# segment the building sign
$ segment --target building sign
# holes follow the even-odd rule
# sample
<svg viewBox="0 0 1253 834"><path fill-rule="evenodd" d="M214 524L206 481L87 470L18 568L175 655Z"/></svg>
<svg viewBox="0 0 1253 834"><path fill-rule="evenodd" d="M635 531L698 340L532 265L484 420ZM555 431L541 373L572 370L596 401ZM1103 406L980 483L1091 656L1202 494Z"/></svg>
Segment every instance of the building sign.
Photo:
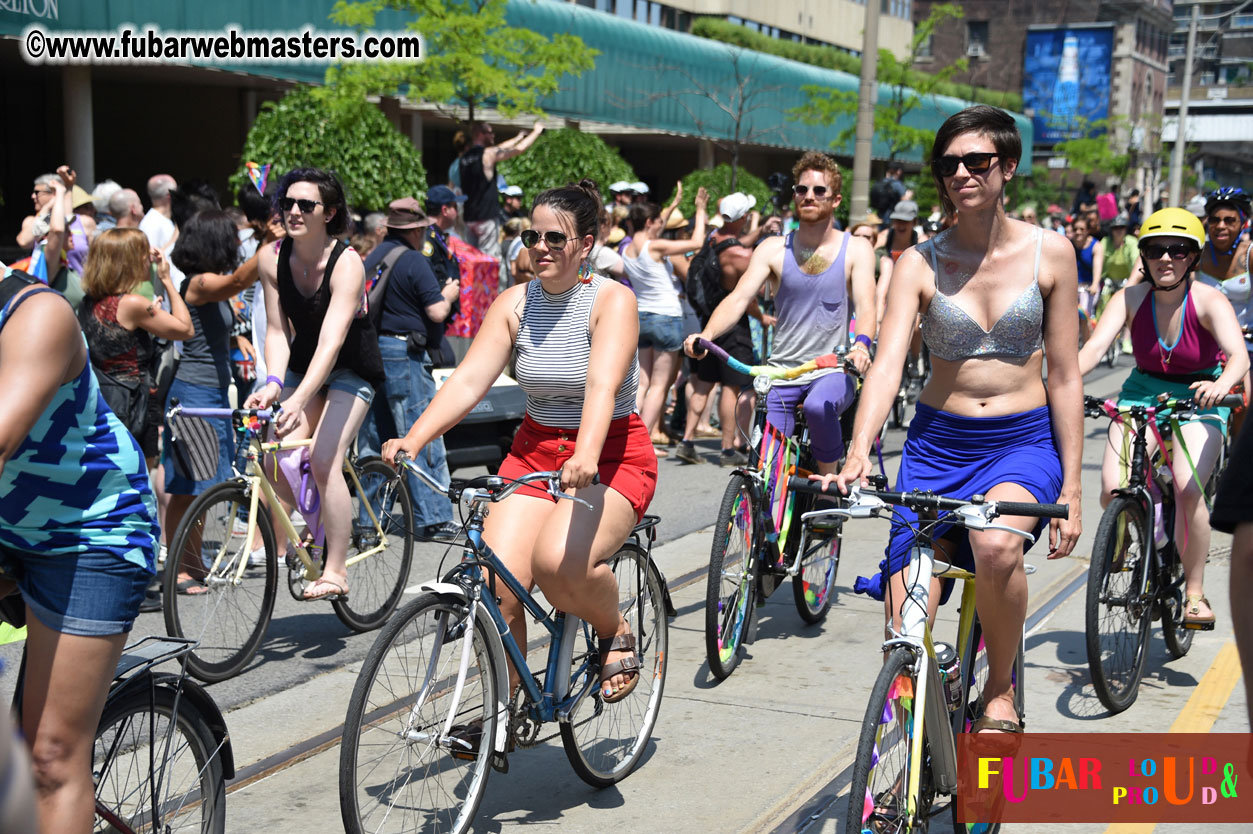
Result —
<svg viewBox="0 0 1253 834"><path fill-rule="evenodd" d="M0 11L10 12L46 20L59 20L58 0L0 0Z"/></svg>
<svg viewBox="0 0 1253 834"><path fill-rule="evenodd" d="M1049 145L1093 134L1092 123L1109 118L1111 62L1114 32L1112 26L1084 27L1031 28L1027 31L1024 64L1023 106L1033 115L1036 145Z"/></svg>

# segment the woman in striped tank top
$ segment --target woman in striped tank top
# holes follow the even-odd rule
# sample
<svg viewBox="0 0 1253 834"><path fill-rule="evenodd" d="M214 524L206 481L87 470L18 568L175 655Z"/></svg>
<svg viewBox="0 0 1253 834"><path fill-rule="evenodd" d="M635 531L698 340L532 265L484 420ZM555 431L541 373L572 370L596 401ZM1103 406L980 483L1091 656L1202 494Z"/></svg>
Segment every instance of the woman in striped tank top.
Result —
<svg viewBox="0 0 1253 834"><path fill-rule="evenodd" d="M647 430L634 410L639 373L636 355L639 327L635 298L629 289L588 271L586 263L595 242L601 203L596 183L586 179L581 184L547 190L537 197L531 213L532 227L521 234L539 279L509 288L491 305L466 357L404 437L384 444L383 457L391 462L400 450L412 457L462 419L483 398L516 349L516 379L527 395L527 415L498 474L509 479L534 471L562 470L561 486L595 505L596 513L555 499L533 486L524 487L494 507L485 524L484 539L524 586L538 585L553 605L591 623L601 638L603 697L610 702L623 699L636 685L639 666L628 624L617 614L617 585L604 561L614 554L649 505L656 487L657 463ZM522 605L505 590L500 603L518 645L525 645L526 624Z"/></svg>

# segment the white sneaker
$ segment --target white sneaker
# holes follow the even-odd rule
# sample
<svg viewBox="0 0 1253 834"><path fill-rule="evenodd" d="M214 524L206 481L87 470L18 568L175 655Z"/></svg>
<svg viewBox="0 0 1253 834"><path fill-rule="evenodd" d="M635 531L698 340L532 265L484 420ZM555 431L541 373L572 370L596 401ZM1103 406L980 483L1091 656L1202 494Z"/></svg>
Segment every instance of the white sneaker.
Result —
<svg viewBox="0 0 1253 834"><path fill-rule="evenodd" d="M236 517L232 524L232 535L242 535L247 532L247 520Z"/></svg>
<svg viewBox="0 0 1253 834"><path fill-rule="evenodd" d="M249 565L255 567L261 567L266 565L266 553L264 545L261 546L249 553Z"/></svg>

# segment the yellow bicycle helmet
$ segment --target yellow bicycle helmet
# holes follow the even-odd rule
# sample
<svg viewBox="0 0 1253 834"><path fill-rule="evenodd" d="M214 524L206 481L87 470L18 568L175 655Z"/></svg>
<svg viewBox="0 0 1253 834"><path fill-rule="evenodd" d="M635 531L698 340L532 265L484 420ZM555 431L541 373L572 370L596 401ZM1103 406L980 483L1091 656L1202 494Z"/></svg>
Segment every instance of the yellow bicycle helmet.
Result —
<svg viewBox="0 0 1253 834"><path fill-rule="evenodd" d="M1204 247L1206 239L1204 227L1200 220L1188 210L1177 207L1168 207L1154 212L1142 224L1138 237L1140 241L1156 237L1170 236L1190 239L1196 243L1198 250Z"/></svg>

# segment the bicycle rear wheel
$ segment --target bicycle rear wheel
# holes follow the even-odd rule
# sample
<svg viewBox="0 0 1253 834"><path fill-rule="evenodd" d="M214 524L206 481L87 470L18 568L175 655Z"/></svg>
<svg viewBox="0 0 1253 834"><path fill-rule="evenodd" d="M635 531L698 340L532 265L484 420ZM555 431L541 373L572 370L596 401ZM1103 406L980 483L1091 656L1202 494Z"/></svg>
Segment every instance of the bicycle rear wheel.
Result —
<svg viewBox="0 0 1253 834"><path fill-rule="evenodd" d="M485 791L498 727L495 667L486 633L485 619L476 616L473 635L467 635L468 610L464 602L427 593L405 606L381 631L368 654L354 686L344 726L340 757L339 786L342 822L348 834L426 831L457 834L469 830ZM453 751L465 749L458 741L472 737L467 730L454 739L444 732L466 640L471 640L468 664L452 727L481 728L476 748L454 757Z"/></svg>
<svg viewBox="0 0 1253 834"><path fill-rule="evenodd" d="M922 762L922 783L919 797L910 797L908 784L914 735L916 731L926 732L920 715L916 716L913 711L914 695L920 683L915 677L913 652L899 646L889 653L872 688L863 722L853 769L845 832L906 832L925 831L933 794L927 760ZM927 746L924 738L923 753L927 756Z"/></svg>
<svg viewBox="0 0 1253 834"><path fill-rule="evenodd" d="M225 829L225 784L215 738L205 719L185 696L177 699L173 688L134 682L124 694L107 702L95 736L92 766L96 787L95 832L136 831L222 833Z"/></svg>
<svg viewBox="0 0 1253 834"><path fill-rule="evenodd" d="M235 581L238 565L249 558L250 550L246 532L250 494L240 481L227 481L209 488L194 500L176 529L168 554L164 580L164 618L169 635L200 641L188 657L188 670L194 677L207 682L217 682L234 676L253 659L265 634L273 609L277 584L277 548L269 514L259 502L256 518L258 533L266 555L264 566L248 567L237 585ZM203 585L194 585L180 592L178 585L179 564L201 574ZM208 589L198 594L185 591ZM216 559L217 567L209 573Z"/></svg>
<svg viewBox="0 0 1253 834"><path fill-rule="evenodd" d="M804 548L799 572L791 579L795 605L800 616L808 624L822 622L835 598L835 583L841 550L840 529L827 531L809 531L803 542Z"/></svg>
<svg viewBox="0 0 1253 834"><path fill-rule="evenodd" d="M408 581L412 555L413 505L407 487L395 470L377 456L356 462L356 473L361 486L360 491L346 473L353 510L352 517L353 526L348 555L349 560L360 557L359 561L348 566L349 598L332 601L334 612L346 626L357 632L372 630L383 624L399 602Z"/></svg>
<svg viewBox="0 0 1253 834"><path fill-rule="evenodd" d="M751 481L747 476L733 473L724 494L716 522L709 567L705 608L705 637L707 657L712 674L719 679L727 678L740 662L743 643L753 611L756 581L753 575L759 538L756 528L758 509Z"/></svg>
<svg viewBox="0 0 1253 834"><path fill-rule="evenodd" d="M1161 590L1165 599L1162 607L1161 620L1164 640L1169 654L1176 659L1181 658L1187 654L1192 643L1194 631L1183 626L1184 607L1185 597L1183 568L1176 551L1173 551L1174 545L1168 545L1173 549L1170 555L1170 587Z"/></svg>
<svg viewBox="0 0 1253 834"><path fill-rule="evenodd" d="M1149 569L1152 544L1148 539L1144 510L1139 502L1129 496L1116 496L1103 514L1094 539L1087 589L1085 633L1088 663L1095 691L1102 704L1112 713L1122 712L1136 700L1145 662L1151 616L1151 601Z"/></svg>
<svg viewBox="0 0 1253 834"><path fill-rule="evenodd" d="M611 704L603 703L598 685L581 700L569 720L559 723L562 742L572 766L581 779L596 787L605 787L620 781L632 772L646 749L658 716L665 681L668 643L668 623L665 610L664 595L656 570L650 569L649 556L637 545L627 543L610 561L619 588L619 609L636 638L641 666L637 685L626 698ZM587 674L599 679L599 654L594 630L584 622L586 654L581 657L576 649L571 668L577 668L589 660ZM574 680L572 688L581 685L581 680Z"/></svg>

